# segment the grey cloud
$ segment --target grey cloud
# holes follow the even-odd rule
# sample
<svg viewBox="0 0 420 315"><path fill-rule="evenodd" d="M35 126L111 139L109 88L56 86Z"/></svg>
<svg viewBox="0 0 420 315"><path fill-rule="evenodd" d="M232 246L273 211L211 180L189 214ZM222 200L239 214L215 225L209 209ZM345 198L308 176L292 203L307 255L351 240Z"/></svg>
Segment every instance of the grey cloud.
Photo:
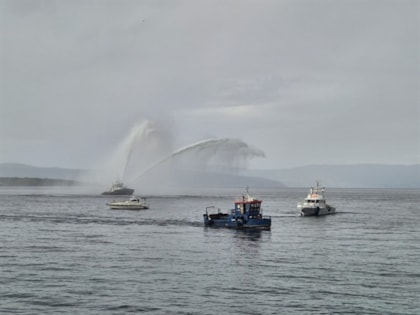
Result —
<svg viewBox="0 0 420 315"><path fill-rule="evenodd" d="M238 137L257 146L267 153L267 159L254 163L278 167L329 161L338 163L364 162L419 163L418 70L418 33L416 1L226 1L222 3L211 1L18 1L2 0L1 63L0 146L10 148L0 156L0 161L51 163L71 167L72 160L63 158L83 149L86 153L79 156L76 166L89 165L115 149L136 123L150 118L170 125L174 134L174 142L180 146L197 141L205 135ZM306 151L317 152L317 144L306 141L312 133L321 134L324 146L332 149L307 156ZM40 147L50 156L43 159L42 153L29 150ZM255 115L242 117L240 110L246 108ZM369 150L373 141L376 149Z"/></svg>

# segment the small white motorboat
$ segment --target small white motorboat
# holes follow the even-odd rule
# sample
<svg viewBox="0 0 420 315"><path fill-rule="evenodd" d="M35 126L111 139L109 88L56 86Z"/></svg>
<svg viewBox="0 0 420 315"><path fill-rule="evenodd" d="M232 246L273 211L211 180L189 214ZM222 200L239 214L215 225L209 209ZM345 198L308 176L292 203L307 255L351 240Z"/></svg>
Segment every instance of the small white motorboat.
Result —
<svg viewBox="0 0 420 315"><path fill-rule="evenodd" d="M129 200L123 201L114 201L106 204L112 209L127 210L136 210L149 209L149 207L146 203L146 202L145 198L141 198L136 196L132 196Z"/></svg>
<svg viewBox="0 0 420 315"><path fill-rule="evenodd" d="M298 203L297 207L300 212L300 216L315 216L326 215L335 213L335 208L327 204L324 194L325 188L320 186L318 180L315 188L311 187L309 193L303 202Z"/></svg>

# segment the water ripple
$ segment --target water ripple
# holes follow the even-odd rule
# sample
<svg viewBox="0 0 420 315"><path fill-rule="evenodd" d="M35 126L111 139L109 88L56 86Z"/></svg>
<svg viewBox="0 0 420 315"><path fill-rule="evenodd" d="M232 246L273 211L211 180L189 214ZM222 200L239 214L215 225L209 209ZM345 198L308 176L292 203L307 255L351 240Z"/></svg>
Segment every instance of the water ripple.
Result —
<svg viewBox="0 0 420 315"><path fill-rule="evenodd" d="M419 204L420 198L417 194L398 191L390 198L382 199L383 193L379 190L357 190L350 194L331 195L339 211L336 215L319 218L302 218L296 214L296 193L285 190L280 193L272 191L264 192L265 214L272 216L273 223L271 231L244 231L204 228L202 222L203 209L210 204L220 203L229 209L233 198L216 192L203 196L155 196L150 198L151 209L144 211L111 211L105 205L107 199L99 196L33 195L2 195L2 209L0 213L0 264L3 268L0 277L0 314L123 314L127 313L172 314L395 314L420 314L418 298L420 293L418 263L420 257Z"/></svg>

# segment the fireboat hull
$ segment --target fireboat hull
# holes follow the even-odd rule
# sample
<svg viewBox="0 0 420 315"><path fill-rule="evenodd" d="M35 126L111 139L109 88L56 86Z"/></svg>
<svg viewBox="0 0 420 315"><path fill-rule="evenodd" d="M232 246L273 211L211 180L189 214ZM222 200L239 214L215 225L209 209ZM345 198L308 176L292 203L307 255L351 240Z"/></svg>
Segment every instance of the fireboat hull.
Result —
<svg viewBox="0 0 420 315"><path fill-rule="evenodd" d="M112 191L106 191L101 194L103 195L132 195L134 193L134 189L126 188L121 189Z"/></svg>

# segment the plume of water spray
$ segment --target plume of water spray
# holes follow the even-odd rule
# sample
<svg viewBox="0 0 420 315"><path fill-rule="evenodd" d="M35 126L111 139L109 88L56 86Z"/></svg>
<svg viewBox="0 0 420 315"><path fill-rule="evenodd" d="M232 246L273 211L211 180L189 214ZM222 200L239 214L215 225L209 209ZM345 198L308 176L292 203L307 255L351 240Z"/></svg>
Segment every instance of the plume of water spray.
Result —
<svg viewBox="0 0 420 315"><path fill-rule="evenodd" d="M194 181L199 180L199 174L207 171L226 173L245 168L248 160L257 157L264 157L264 153L260 150L251 147L241 140L228 138L203 140L181 148L171 153L172 143L172 134L165 125L159 126L149 121L145 121L133 127L126 138L122 141L115 152L102 167L103 171L97 174L95 178L91 177L92 181L109 184L119 179L134 189L133 184L141 182L143 187L152 187L154 193L161 186L179 185L180 177L190 176Z"/></svg>
<svg viewBox="0 0 420 315"><path fill-rule="evenodd" d="M139 173L144 171L145 167L151 164L155 161L161 159L161 157L169 154L172 147L172 138L169 132L168 132L163 128L158 128L156 124L148 121L147 121L133 128L131 133L133 137L129 137L129 143L127 146L127 151L125 157L125 163L121 171L120 178L125 181L132 181L133 177Z"/></svg>
<svg viewBox="0 0 420 315"><path fill-rule="evenodd" d="M150 166L132 181L134 182L151 172L166 164L170 161L173 162L178 161L176 168L201 169L209 166L218 167L222 167L224 170L242 168L249 158L260 157L265 157L264 153L258 149L252 148L242 141L238 139L223 138L221 139L206 139L181 148Z"/></svg>
<svg viewBox="0 0 420 315"><path fill-rule="evenodd" d="M189 150L191 150L200 146L202 146L212 142L213 142L217 141L213 139L206 139L208 140L203 140L193 144L183 147L182 148L175 151L170 155L160 160L156 163L146 169L138 176L134 179L136 180L143 176L154 169L155 169L169 160Z"/></svg>
<svg viewBox="0 0 420 315"><path fill-rule="evenodd" d="M126 181L132 180L133 176L144 170L144 168L162 157L170 153L172 146L172 140L169 132L162 128L158 128L156 123L148 121L144 121L133 126L127 136L120 143L112 155L97 164L101 171L84 175L83 180L85 181L102 183L108 185L117 180Z"/></svg>
<svg viewBox="0 0 420 315"><path fill-rule="evenodd" d="M150 125L147 121L133 127L130 132L128 136L123 143L121 150L116 151L120 153L120 159L119 159L122 164L121 170L119 176L120 179L123 179L128 165L131 157L133 153L135 147L135 143L141 139L141 138L150 134L153 130Z"/></svg>
<svg viewBox="0 0 420 315"><path fill-rule="evenodd" d="M125 178L127 169L132 159L135 152L138 147L144 147L145 143L144 142L149 140L153 136L155 132L155 127L149 122L147 121L134 127L133 127L127 139L127 143L125 144L124 157L122 160L124 163L120 174L120 178L123 179ZM150 147L146 149L148 149L150 153Z"/></svg>

